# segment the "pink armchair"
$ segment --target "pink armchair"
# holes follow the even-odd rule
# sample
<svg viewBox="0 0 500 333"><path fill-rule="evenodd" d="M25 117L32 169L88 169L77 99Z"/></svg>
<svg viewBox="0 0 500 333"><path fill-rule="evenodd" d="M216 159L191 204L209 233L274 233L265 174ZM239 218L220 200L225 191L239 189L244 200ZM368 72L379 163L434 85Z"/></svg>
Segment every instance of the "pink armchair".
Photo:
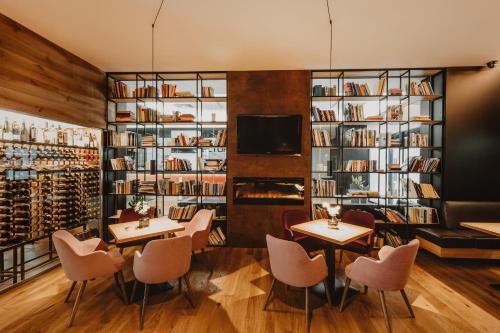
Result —
<svg viewBox="0 0 500 333"><path fill-rule="evenodd" d="M340 311L343 310L347 292L352 279L368 287L378 290L382 306L388 332L391 332L391 326L385 302L384 291L395 291L399 290L407 306L412 318L415 317L410 303L404 290L406 285L419 248L419 241L416 238L407 244L396 248L385 246L379 251L379 260L366 257L359 257L351 264L346 267L346 286L341 300Z"/></svg>
<svg viewBox="0 0 500 333"><path fill-rule="evenodd" d="M66 276L73 282L66 298L64 302L68 302L75 287L78 281L81 283L72 311L68 327L72 326L80 301L88 280L91 280L100 277L105 277L113 274L120 288L125 305L128 301L124 286L123 275L121 271L125 261L121 255L117 250L105 251L106 247L102 240L96 238L83 241L77 240L72 234L65 230L58 230L52 236L54 245L61 262L61 264Z"/></svg>
<svg viewBox="0 0 500 333"><path fill-rule="evenodd" d="M174 233L178 237L186 236L190 236L192 243L192 247L193 257L194 259L195 252L198 251L204 252L204 248L208 245L208 239L211 228L214 212L213 210L201 209L194 216L189 223L183 223L185 230ZM206 256L205 259L205 265L212 274L212 269L206 261Z"/></svg>
<svg viewBox="0 0 500 333"><path fill-rule="evenodd" d="M327 279L328 272L324 256L320 254L311 259L302 246L295 242L276 238L270 235L266 235L267 246L269 253L270 264L273 277L272 284L265 301L263 309L266 310L268 304L274 288L276 280L294 287L305 288L306 328L306 332L309 332L311 315L309 301L309 288L321 282L324 284L329 305L331 306L331 299L328 286Z"/></svg>
<svg viewBox="0 0 500 333"><path fill-rule="evenodd" d="M185 294L188 301L193 308L194 306L191 296L191 287L189 281L188 272L190 268L192 242L190 236L182 236L173 238L165 239L153 240L147 243L142 253L136 250L134 258L133 269L136 280L134 283L131 296L131 301L133 301L138 281L145 284L143 300L140 310L140 318L139 329L143 330L144 322L145 309L147 302L150 284L157 284L178 279L181 284L181 277L185 282L187 290ZM180 289L183 287L179 284Z"/></svg>

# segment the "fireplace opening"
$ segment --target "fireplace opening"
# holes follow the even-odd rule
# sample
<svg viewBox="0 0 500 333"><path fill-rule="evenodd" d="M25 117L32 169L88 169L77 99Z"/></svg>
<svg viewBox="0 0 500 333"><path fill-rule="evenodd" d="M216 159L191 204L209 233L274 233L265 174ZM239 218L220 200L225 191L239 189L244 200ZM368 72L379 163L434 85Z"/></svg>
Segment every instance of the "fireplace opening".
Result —
<svg viewBox="0 0 500 333"><path fill-rule="evenodd" d="M281 204L292 205L304 205L304 178L274 178L252 177L235 177L233 180L233 204L240 204L275 205Z"/></svg>

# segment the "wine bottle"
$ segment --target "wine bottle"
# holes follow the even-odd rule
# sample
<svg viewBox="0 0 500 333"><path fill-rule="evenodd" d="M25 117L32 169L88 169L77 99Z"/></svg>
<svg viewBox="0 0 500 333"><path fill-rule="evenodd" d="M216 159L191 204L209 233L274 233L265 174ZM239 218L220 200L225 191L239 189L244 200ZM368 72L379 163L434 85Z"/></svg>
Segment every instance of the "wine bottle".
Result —
<svg viewBox="0 0 500 333"><path fill-rule="evenodd" d="M24 142L28 142L30 138L29 135L29 133L24 121L22 123L20 134L20 140Z"/></svg>
<svg viewBox="0 0 500 333"><path fill-rule="evenodd" d="M12 128L12 140L15 141L20 141L21 137L20 133L20 129L18 123L15 121L13 121Z"/></svg>
<svg viewBox="0 0 500 333"><path fill-rule="evenodd" d="M61 127L61 125L59 125L56 131L56 138L57 144L62 145L64 144L64 133Z"/></svg>
<svg viewBox="0 0 500 333"><path fill-rule="evenodd" d="M29 134L29 141L32 142L36 142L38 137L37 136L37 129L34 124L33 122L30 127Z"/></svg>
<svg viewBox="0 0 500 333"><path fill-rule="evenodd" d="M48 122L46 122L45 127L43 129L43 143L50 143L49 131L49 127Z"/></svg>
<svg viewBox="0 0 500 333"><path fill-rule="evenodd" d="M8 118L6 118L4 124L3 135L3 139L6 140L11 140L13 139L12 134L12 129L9 122Z"/></svg>

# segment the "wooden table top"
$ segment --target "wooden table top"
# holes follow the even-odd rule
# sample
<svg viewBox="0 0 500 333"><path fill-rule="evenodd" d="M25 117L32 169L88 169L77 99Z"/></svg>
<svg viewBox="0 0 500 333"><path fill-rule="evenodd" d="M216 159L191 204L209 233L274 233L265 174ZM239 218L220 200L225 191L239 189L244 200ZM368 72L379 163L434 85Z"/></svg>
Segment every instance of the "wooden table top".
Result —
<svg viewBox="0 0 500 333"><path fill-rule="evenodd" d="M465 227L479 231L498 237L500 237L500 222L464 222L460 223L460 225Z"/></svg>
<svg viewBox="0 0 500 333"><path fill-rule="evenodd" d="M139 222L137 221L128 222L124 223L112 224L108 226L110 231L115 239L117 244L146 239L175 232L185 230L184 226L164 216L164 217L150 219L150 226L143 228L138 228Z"/></svg>
<svg viewBox="0 0 500 333"><path fill-rule="evenodd" d="M345 245L355 240L366 236L372 233L374 231L368 228L346 223L339 222L338 229L332 229L328 227L327 219L321 219L294 225L291 228L292 230L333 243L339 245Z"/></svg>

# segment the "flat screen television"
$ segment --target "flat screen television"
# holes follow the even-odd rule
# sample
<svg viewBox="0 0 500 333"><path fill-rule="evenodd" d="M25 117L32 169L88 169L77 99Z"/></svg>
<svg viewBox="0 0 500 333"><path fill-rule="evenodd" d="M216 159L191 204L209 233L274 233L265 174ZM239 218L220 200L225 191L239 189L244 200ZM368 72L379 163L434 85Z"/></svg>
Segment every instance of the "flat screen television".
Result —
<svg viewBox="0 0 500 333"><path fill-rule="evenodd" d="M302 116L298 115L241 115L237 117L237 152L240 154L270 154L301 155L301 138Z"/></svg>

